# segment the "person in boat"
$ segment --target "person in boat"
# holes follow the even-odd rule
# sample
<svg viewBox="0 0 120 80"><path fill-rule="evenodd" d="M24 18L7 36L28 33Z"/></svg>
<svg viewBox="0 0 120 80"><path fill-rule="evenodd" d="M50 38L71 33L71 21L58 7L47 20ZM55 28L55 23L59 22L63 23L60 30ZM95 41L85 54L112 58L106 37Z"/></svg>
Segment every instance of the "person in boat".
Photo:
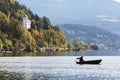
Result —
<svg viewBox="0 0 120 80"><path fill-rule="evenodd" d="M79 59L79 62L83 62L84 60L82 55L80 58L76 58Z"/></svg>

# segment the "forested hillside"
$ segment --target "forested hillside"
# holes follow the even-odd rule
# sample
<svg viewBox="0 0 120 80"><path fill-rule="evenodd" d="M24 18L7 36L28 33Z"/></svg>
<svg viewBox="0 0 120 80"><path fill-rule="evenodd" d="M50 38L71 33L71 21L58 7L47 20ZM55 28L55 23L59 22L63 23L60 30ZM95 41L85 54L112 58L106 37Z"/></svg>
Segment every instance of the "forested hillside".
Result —
<svg viewBox="0 0 120 80"><path fill-rule="evenodd" d="M68 41L69 42L73 40L84 41L88 43L95 43L101 46L101 48L118 49L120 48L119 44L120 46L120 37L118 35L114 34L111 33L107 31L97 27L93 26L89 26L78 24L62 24L58 26L60 26L60 27L64 32L67 37Z"/></svg>
<svg viewBox="0 0 120 80"><path fill-rule="evenodd" d="M33 13L30 9L26 8L26 6L22 5L20 5L17 1L13 0L0 0L0 49L9 50L28 49L26 50L32 51L36 49L38 49L42 47L65 47L66 45L66 38L64 34L58 27L51 24L49 19L47 17L43 16L44 17L39 17L38 15ZM22 24L22 18L25 14L28 15L28 16L31 21L31 28L29 29L25 28Z"/></svg>

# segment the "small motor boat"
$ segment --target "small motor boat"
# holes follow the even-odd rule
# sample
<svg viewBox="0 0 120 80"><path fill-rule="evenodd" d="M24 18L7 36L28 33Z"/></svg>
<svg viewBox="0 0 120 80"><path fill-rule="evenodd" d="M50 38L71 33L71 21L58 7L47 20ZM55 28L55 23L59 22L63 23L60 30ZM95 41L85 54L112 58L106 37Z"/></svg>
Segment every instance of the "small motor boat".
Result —
<svg viewBox="0 0 120 80"><path fill-rule="evenodd" d="M76 62L76 64L98 64L103 60L101 59L97 60L93 60L85 61Z"/></svg>

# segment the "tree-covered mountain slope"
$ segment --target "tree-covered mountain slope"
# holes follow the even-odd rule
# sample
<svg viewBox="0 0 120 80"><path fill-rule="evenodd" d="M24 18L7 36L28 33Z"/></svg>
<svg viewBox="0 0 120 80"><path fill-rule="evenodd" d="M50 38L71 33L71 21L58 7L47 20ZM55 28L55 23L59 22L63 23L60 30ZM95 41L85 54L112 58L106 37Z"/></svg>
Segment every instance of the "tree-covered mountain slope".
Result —
<svg viewBox="0 0 120 80"><path fill-rule="evenodd" d="M66 38L64 34L58 27L51 24L49 19L46 17L45 16L41 17L40 17L36 14L35 14L29 9L25 6L24 5L20 5L16 0L0 0L0 49L12 50L19 49L27 49L31 50L38 49L41 47L64 47L66 44ZM27 29L24 25L23 27L22 21L23 23L23 18L24 14L25 16L26 14L31 22L31 26L30 29Z"/></svg>
<svg viewBox="0 0 120 80"><path fill-rule="evenodd" d="M107 48L111 48L118 49L120 47L119 45L120 41L120 37L117 35L111 33L100 28L93 26L89 26L78 24L63 24L59 25L60 27L64 32L67 37L68 41L71 41L76 39L80 41L85 41L89 43L96 43L100 45L101 45L101 47Z"/></svg>

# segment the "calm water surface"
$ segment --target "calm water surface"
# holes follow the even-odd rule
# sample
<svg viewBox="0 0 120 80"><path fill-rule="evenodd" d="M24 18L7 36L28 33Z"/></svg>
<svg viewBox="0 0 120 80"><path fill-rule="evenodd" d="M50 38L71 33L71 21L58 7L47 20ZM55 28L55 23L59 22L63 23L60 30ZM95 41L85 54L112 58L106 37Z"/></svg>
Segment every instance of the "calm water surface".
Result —
<svg viewBox="0 0 120 80"><path fill-rule="evenodd" d="M118 56L105 56L93 55L94 54L96 53L92 52L91 51L92 55L93 56L88 56L91 54L87 53L85 54L90 54L85 56L84 57L85 60L98 59L102 59L102 61L100 65L79 65L75 64L75 60L80 54L77 53L75 53L79 55L73 56L72 57L73 53L67 53L68 56L54 56L46 57L48 56L30 57L29 56L23 57L0 57L0 80L120 80L120 58L118 50L117 52L113 52L117 55L118 53ZM113 54L112 50L111 52L110 50L109 54ZM82 56L85 53L81 54ZM70 55L72 56L69 56Z"/></svg>

